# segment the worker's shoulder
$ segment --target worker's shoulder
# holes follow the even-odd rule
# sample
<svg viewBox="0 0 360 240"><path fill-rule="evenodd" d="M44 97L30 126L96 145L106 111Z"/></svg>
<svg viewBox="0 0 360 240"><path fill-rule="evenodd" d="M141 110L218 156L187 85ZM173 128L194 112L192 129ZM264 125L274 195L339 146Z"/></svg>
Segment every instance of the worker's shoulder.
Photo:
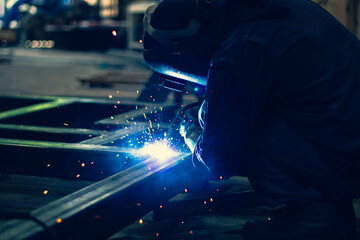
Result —
<svg viewBox="0 0 360 240"><path fill-rule="evenodd" d="M260 22L259 20L255 20L240 23L232 29L228 33L223 40L221 45L214 56L212 60L213 65L220 62L236 63L243 58L247 58L250 53L251 55L258 54L266 54L270 47L274 37L280 29L280 25L273 24L269 24L264 21Z"/></svg>
<svg viewBox="0 0 360 240"><path fill-rule="evenodd" d="M306 46L310 50L314 48L337 46L350 46L352 47L357 46L359 41L340 23L324 9L310 1L286 0L269 0L268 5L261 11L249 18L240 20L237 24L233 26L224 39L222 44L214 58L231 59L238 58L243 50L250 45L262 50L263 54L268 54L280 57L290 48L300 43Z"/></svg>

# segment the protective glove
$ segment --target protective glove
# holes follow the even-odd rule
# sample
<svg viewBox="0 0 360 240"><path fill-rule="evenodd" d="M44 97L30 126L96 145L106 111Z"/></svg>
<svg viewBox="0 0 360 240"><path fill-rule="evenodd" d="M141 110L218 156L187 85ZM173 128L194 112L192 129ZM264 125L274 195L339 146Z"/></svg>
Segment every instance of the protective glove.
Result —
<svg viewBox="0 0 360 240"><path fill-rule="evenodd" d="M182 122L181 120L179 131L180 135L183 137L186 144L188 146L192 153L194 153L194 150L197 142L203 131L199 124L198 118L198 114L199 108L195 107L184 112Z"/></svg>
<svg viewBox="0 0 360 240"><path fill-rule="evenodd" d="M200 126L194 125L189 126L185 131L185 128L182 124L180 128L180 133L182 137L183 137L186 144L188 146L192 153L194 153L194 150L197 142L202 133L202 130Z"/></svg>

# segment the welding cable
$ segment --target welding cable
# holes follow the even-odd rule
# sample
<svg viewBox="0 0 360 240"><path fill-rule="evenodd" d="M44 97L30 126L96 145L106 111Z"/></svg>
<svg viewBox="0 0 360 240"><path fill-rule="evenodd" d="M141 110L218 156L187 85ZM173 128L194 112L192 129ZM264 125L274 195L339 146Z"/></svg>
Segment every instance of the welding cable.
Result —
<svg viewBox="0 0 360 240"><path fill-rule="evenodd" d="M55 240L61 240L61 239L58 234L44 223L29 213L10 212L6 211L7 212L1 211L0 214L0 219L7 219L11 218L24 219L32 220L33 221L43 228L48 234L50 236Z"/></svg>

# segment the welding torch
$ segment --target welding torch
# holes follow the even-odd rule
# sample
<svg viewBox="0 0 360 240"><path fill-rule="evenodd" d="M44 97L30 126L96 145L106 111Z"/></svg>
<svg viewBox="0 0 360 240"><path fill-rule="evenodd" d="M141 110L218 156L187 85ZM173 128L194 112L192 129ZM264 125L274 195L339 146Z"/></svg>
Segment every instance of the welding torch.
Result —
<svg viewBox="0 0 360 240"><path fill-rule="evenodd" d="M188 116L187 115L187 111L188 111L193 108L201 105L201 102L195 102L190 104L189 104L182 108L172 122L167 132L166 137L169 144L174 144L175 146L174 140L177 139L178 135L180 135L180 132L179 134L182 125L190 125L190 120ZM187 145L190 147L188 143Z"/></svg>

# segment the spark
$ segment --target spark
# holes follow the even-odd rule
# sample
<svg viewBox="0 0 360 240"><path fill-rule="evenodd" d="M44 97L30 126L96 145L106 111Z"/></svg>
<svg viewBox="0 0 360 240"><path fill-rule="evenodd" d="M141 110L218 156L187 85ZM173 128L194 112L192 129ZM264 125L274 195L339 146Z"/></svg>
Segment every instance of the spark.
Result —
<svg viewBox="0 0 360 240"><path fill-rule="evenodd" d="M143 224L143 219L140 219L139 222L139 224Z"/></svg>
<svg viewBox="0 0 360 240"><path fill-rule="evenodd" d="M48 193L48 190L44 190L43 193L45 195L49 194Z"/></svg>
<svg viewBox="0 0 360 240"><path fill-rule="evenodd" d="M165 140L159 140L161 141L156 141L152 143L148 143L142 148L137 152L141 155L149 155L157 159L162 162L164 162L169 159L178 155L178 153L169 147L168 142Z"/></svg>
<svg viewBox="0 0 360 240"><path fill-rule="evenodd" d="M59 217L57 220L57 223L61 223L62 221L61 217L60 219Z"/></svg>
<svg viewBox="0 0 360 240"><path fill-rule="evenodd" d="M114 97L111 95L108 96L110 100L111 99Z"/></svg>

